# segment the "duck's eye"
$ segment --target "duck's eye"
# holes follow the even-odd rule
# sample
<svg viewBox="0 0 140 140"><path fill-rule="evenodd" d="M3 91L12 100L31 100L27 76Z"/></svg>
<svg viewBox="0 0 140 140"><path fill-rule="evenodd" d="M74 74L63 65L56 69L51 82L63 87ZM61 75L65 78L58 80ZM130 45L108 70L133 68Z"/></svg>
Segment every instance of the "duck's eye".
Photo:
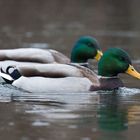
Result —
<svg viewBox="0 0 140 140"><path fill-rule="evenodd" d="M93 47L93 44L92 43L88 43L86 44L90 47Z"/></svg>
<svg viewBox="0 0 140 140"><path fill-rule="evenodd" d="M120 57L121 62L122 61L125 61L125 58L124 57Z"/></svg>

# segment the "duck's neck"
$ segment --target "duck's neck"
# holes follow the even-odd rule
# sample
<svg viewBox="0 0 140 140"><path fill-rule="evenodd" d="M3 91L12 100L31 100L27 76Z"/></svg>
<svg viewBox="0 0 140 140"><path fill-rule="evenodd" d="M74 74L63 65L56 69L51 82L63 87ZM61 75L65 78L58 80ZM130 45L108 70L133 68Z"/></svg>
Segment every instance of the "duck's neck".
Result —
<svg viewBox="0 0 140 140"><path fill-rule="evenodd" d="M98 87L93 85L93 87L92 85L90 90L92 91L99 90L111 90L116 89L120 87L123 87L123 82L117 77L105 77L99 76L100 87L99 85Z"/></svg>

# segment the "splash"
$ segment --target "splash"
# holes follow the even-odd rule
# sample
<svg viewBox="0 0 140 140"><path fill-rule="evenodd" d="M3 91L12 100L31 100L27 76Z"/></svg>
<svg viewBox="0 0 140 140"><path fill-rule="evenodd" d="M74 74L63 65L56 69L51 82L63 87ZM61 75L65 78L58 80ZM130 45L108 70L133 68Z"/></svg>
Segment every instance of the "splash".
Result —
<svg viewBox="0 0 140 140"><path fill-rule="evenodd" d="M140 93L140 89L136 88L132 88L122 87L124 88L119 88L117 92L117 93L125 96L126 95L132 95L139 94Z"/></svg>

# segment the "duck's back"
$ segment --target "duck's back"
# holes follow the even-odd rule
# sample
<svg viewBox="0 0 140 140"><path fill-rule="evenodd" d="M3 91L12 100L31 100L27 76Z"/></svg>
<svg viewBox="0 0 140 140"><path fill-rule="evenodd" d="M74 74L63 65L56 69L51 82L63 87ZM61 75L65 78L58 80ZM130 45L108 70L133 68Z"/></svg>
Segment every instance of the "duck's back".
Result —
<svg viewBox="0 0 140 140"><path fill-rule="evenodd" d="M67 59L65 62L64 59L60 59L64 61L63 62L63 63L67 63L69 59L68 58L64 55L56 51L50 50L48 48L48 50L36 48L20 48L18 49L10 49L0 50L0 61L7 60L11 60L26 62L31 62L46 63L50 63L57 62L58 58L65 57L65 59L67 58Z"/></svg>

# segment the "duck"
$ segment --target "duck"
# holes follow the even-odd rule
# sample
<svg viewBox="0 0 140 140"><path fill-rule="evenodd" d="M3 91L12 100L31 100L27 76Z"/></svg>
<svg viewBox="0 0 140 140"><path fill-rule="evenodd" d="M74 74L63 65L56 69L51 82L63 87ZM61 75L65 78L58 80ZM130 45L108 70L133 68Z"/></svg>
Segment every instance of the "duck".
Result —
<svg viewBox="0 0 140 140"><path fill-rule="evenodd" d="M21 75L21 74L16 67L10 67L7 74L1 71L0 76L5 79L7 83L9 83L18 88L29 92L31 93L36 92L38 93L43 92L88 92L102 90L112 90L117 89L124 86L123 82L121 80L118 76L121 73L125 73L134 77L138 79L140 79L140 73L136 71L131 62L131 60L127 52L120 48L108 48L110 49L106 50L101 58L98 63L98 74L97 74L93 71L85 67L79 65L61 64L46 64L46 70L48 74L48 77L38 76L34 76L28 77ZM43 64L42 67L44 66Z"/></svg>
<svg viewBox="0 0 140 140"><path fill-rule="evenodd" d="M55 63L67 64L73 63L71 64L78 64L92 69L94 68L90 66L88 62L89 59L95 59L96 61L100 61L99 60L103 54L99 44L97 40L93 37L89 36L81 36L75 44L71 52L71 60L70 60L66 62L65 60L67 60L63 56L64 61L62 62L59 58L59 61L55 62L51 61L50 64L51 62ZM34 61L35 55L32 55L30 59L26 59L27 62L23 62L23 59L22 60L22 62L6 60L7 61L0 61L0 66L3 67L3 70L6 71L5 69L10 65L16 66L17 68L23 76L47 76L48 74L49 73L45 74L46 70L46 63L39 63ZM9 57L14 59L15 54L17 53L19 53L19 54L23 52L25 53L27 51L25 56L28 58L29 55L30 57L29 53L32 53L31 48L29 48L30 51L28 51L27 52L28 48L25 49L27 50L22 49L18 49L12 51L11 49L11 54L13 53L13 57L12 56L12 55ZM44 56L45 56L45 53L47 54L49 50L40 50L44 52ZM35 48L36 51L34 52L37 56L37 50L39 50ZM28 60L30 60L31 58L34 63L33 63ZM55 52L55 50L50 50L52 51L50 52ZM54 54L62 54L58 52ZM60 56L62 57L63 53L62 55L58 55L60 58ZM41 56L41 53L39 53L39 56ZM21 58L23 58L25 58L22 56L21 54ZM8 56L8 52L7 55L5 56ZM14 51L16 52L14 54ZM47 57L45 58L49 57L46 55ZM48 64L47 67L49 66L50 67ZM17 50L18 50L17 52L16 51ZM46 57L42 57L44 58ZM68 57L67 59L68 60ZM43 65L45 66L42 66ZM40 72L41 71L43 72ZM64 62L65 61L65 63Z"/></svg>
<svg viewBox="0 0 140 140"><path fill-rule="evenodd" d="M94 59L94 58L98 61L101 57L103 53L102 52L100 48L100 46L98 42L94 37L88 36L81 36L75 43L74 47L72 49L71 54L71 58L69 58L65 55L55 50L49 49L31 48L22 48L10 49L6 49L0 50L0 66L4 65L5 63L6 67L8 65L29 65L39 63L43 64L50 63L59 63L66 64L71 62L74 63L85 63L89 60L87 59Z"/></svg>

